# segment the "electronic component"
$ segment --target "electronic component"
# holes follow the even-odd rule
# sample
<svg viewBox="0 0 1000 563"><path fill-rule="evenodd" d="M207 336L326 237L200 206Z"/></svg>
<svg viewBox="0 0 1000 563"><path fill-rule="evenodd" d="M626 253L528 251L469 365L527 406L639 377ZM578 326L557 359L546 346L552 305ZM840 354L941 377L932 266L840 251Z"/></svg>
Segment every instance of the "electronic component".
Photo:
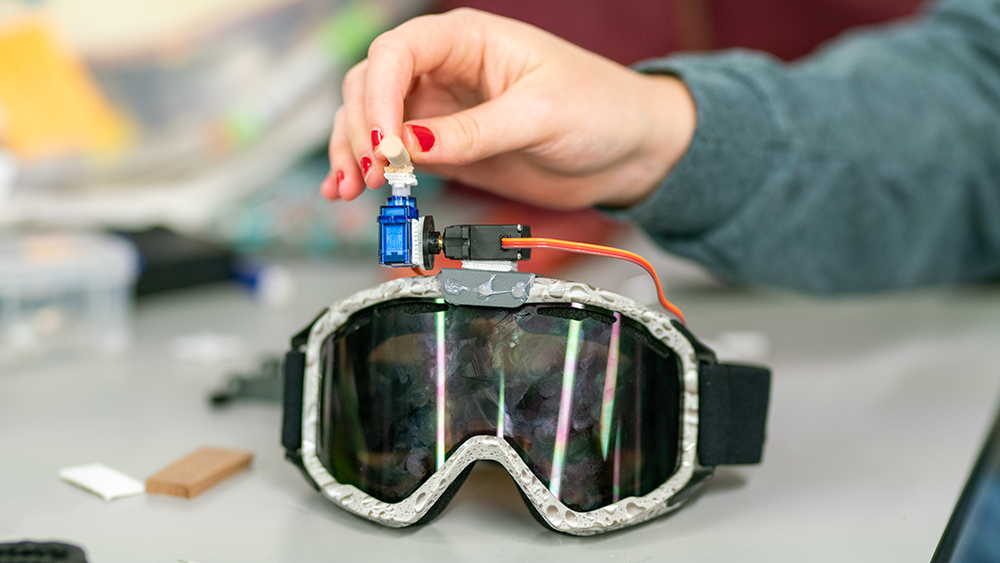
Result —
<svg viewBox="0 0 1000 563"><path fill-rule="evenodd" d="M394 267L420 267L427 271L433 268L434 256L442 252L450 259L472 262L477 266L499 268L496 263L504 263L504 269L514 269L513 262L530 259L530 250L503 248L502 239L530 237L530 227L523 225L460 225L446 227L443 234L435 231L432 216L420 216L415 199L409 191L417 182L409 154L398 136L388 135L380 143L378 151L390 164L384 168L384 177L393 190L386 205L380 207L378 221L380 225L380 240L379 261L382 265Z"/></svg>
<svg viewBox="0 0 1000 563"><path fill-rule="evenodd" d="M442 239L442 250L447 258L458 260L472 260L493 261L497 260L514 261L530 259L530 250L512 249L503 248L502 242L503 238L522 238L531 236L530 227L526 225L458 225L445 228Z"/></svg>
<svg viewBox="0 0 1000 563"><path fill-rule="evenodd" d="M380 213L378 220L380 227L380 244L379 261L381 265L396 267L411 267L419 265L414 261L413 248L419 246L414 244L414 234L421 230L420 220L415 198L409 195L403 196L392 195L388 200L386 205L380 207Z"/></svg>
<svg viewBox="0 0 1000 563"><path fill-rule="evenodd" d="M666 299L659 279L652 265L639 255L628 251L597 245L542 238L532 238L530 227L526 225L455 225L446 227L442 233L435 231L432 216L419 216L415 198L410 195L410 187L417 184L409 154L398 136L386 136L379 146L379 153L390 162L383 175L392 187L392 195L385 206L380 207L380 264L395 267L418 267L430 271L434 265L434 256L442 252L447 258L462 261L463 268L504 272L517 271L517 261L530 259L531 248L546 248L616 258L631 262L646 269L656 284L658 299L664 308L684 323L684 314Z"/></svg>
<svg viewBox="0 0 1000 563"><path fill-rule="evenodd" d="M381 142L379 152L389 160L389 166L385 167L384 176L392 188L392 194L385 205L380 207L378 221L380 225L379 252L379 263L385 266L398 267L413 267L417 266L429 269L433 267L433 263L428 264L424 258L427 254L421 251L426 222L433 229L433 219L420 217L415 198L410 195L410 190L417 182L409 155L398 136L389 135Z"/></svg>

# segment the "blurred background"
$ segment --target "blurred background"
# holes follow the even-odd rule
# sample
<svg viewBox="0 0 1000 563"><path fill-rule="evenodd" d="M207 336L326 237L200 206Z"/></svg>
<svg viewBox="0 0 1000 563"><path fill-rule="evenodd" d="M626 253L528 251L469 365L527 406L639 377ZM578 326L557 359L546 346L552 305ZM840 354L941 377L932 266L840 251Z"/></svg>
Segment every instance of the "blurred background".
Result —
<svg viewBox="0 0 1000 563"><path fill-rule="evenodd" d="M789 61L804 55L845 29L914 13L918 0L629 0L623 1L431 0L0 0L0 367L50 353L54 347L119 351L129 346L128 321L134 297L224 281L246 284L266 306L280 307L294 296L294 278L279 265L291 256L324 261L354 259L375 263L377 209L386 195L371 191L350 204L325 202L317 189L329 169L325 149L344 71L363 57L372 38L410 17L466 5L530 22L623 64L676 51L744 47L763 49ZM440 225L470 222L531 224L535 235L643 247L642 236L592 210L555 214L422 176L416 195L424 212L435 214ZM557 276L569 265L570 255L539 253L530 269Z"/></svg>

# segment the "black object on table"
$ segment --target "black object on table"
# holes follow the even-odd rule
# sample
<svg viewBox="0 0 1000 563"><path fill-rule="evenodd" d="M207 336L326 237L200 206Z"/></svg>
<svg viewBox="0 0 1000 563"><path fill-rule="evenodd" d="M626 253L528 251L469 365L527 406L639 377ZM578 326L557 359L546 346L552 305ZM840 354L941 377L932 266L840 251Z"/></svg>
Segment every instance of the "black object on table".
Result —
<svg viewBox="0 0 1000 563"><path fill-rule="evenodd" d="M21 541L10 543L0 543L0 563L87 563L84 551L79 547L69 544L58 542L45 542Z"/></svg>
<svg viewBox="0 0 1000 563"><path fill-rule="evenodd" d="M931 562L936 563L1000 563L1000 409L964 489L958 501Z"/></svg>

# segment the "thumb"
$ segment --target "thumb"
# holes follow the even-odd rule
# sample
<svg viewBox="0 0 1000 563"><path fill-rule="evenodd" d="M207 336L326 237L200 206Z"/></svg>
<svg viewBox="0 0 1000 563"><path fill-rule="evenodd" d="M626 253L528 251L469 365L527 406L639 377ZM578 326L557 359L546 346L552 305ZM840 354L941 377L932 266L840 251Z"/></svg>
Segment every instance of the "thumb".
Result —
<svg viewBox="0 0 1000 563"><path fill-rule="evenodd" d="M470 164L496 155L520 150L537 144L546 138L551 130L546 124L552 114L552 105L540 96L519 96L516 92L510 91L494 99L449 115L415 120L404 123L408 138L407 144L413 158L417 163L454 166Z"/></svg>

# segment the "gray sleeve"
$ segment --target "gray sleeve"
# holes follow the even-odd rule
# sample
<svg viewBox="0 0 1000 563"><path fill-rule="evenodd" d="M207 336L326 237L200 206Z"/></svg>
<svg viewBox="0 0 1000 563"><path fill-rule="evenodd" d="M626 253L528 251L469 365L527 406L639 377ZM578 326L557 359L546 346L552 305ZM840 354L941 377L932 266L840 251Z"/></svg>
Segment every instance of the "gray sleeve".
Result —
<svg viewBox="0 0 1000 563"><path fill-rule="evenodd" d="M1000 277L1000 0L957 0L942 2L919 20L847 35L807 59L789 65L759 53L740 51L652 60L636 67L643 72L675 74L684 80L695 100L699 117L695 135L684 157L648 200L621 214L634 220L668 251L697 260L726 279L826 293L920 286Z"/></svg>

